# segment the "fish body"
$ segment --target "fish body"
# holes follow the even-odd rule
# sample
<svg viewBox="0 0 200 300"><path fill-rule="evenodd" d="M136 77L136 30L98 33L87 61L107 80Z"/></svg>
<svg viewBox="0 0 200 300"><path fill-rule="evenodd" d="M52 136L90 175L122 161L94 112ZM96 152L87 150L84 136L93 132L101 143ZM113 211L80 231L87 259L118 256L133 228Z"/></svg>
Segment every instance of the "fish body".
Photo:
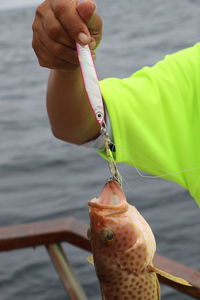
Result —
<svg viewBox="0 0 200 300"><path fill-rule="evenodd" d="M135 207L127 203L125 196L117 182L113 181L108 181L104 187L99 197L93 199L89 202L90 210L90 238L96 272L99 279L102 295L102 299L109 300L128 300L132 299L143 300L156 300L160 299L160 289L156 273L149 270L148 266L152 266L152 262L156 249L156 242L152 231L149 225Z"/></svg>
<svg viewBox="0 0 200 300"><path fill-rule="evenodd" d="M119 184L115 181L108 181L105 185L98 198L93 198L88 204L90 208L90 227L88 237L90 239L93 255L93 260L100 285L103 300L160 300L160 289L157 274L182 285L191 286L186 280L169 274L164 271L154 267L152 262L156 249L156 242L152 231L149 225L135 207L127 203L126 198Z"/></svg>

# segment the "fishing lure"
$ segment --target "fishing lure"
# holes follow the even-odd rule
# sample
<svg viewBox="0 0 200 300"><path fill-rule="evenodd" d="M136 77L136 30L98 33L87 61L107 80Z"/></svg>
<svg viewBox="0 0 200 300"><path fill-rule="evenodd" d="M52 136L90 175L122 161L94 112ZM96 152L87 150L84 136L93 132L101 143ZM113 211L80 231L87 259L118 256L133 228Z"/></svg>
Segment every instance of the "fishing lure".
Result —
<svg viewBox="0 0 200 300"><path fill-rule="evenodd" d="M110 148L111 141L106 127L105 117L104 106L102 98L97 75L92 57L88 45L83 46L77 43L76 45L77 47L78 56L82 74L83 79L85 88L88 98L91 107L94 113L96 119L100 125L101 129L101 133L105 144L105 149L110 171L113 179L117 181L122 186L122 179L111 151Z"/></svg>

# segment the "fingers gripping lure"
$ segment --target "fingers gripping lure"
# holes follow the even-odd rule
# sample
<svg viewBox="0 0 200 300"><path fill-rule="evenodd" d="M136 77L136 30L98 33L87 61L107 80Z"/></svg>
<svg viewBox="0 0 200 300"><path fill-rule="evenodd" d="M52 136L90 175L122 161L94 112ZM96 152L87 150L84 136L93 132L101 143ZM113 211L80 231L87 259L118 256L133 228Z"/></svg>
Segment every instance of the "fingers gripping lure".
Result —
<svg viewBox="0 0 200 300"><path fill-rule="evenodd" d="M122 185L122 180L112 153L109 146L110 146L111 142L109 135L106 128L105 117L104 107L100 89L96 71L90 50L88 45L83 46L77 43L76 45L77 47L78 56L82 74L84 84L88 99L96 119L100 125L102 134L104 139L106 155L108 159L109 168L113 179L117 181Z"/></svg>

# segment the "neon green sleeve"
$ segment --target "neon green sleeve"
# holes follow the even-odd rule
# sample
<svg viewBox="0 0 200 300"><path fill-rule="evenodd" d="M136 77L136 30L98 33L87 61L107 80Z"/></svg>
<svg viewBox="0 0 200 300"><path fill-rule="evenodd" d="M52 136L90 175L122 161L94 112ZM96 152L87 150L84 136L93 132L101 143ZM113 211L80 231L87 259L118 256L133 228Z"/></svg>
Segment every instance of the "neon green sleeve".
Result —
<svg viewBox="0 0 200 300"><path fill-rule="evenodd" d="M192 47L167 56L153 67L145 67L128 78L123 79L111 78L106 79L100 82L101 90L110 118L116 150L115 155L117 162L123 162L136 167L144 171L157 176L167 174L164 178L176 182L188 190L200 206L200 91L200 44L197 44Z"/></svg>

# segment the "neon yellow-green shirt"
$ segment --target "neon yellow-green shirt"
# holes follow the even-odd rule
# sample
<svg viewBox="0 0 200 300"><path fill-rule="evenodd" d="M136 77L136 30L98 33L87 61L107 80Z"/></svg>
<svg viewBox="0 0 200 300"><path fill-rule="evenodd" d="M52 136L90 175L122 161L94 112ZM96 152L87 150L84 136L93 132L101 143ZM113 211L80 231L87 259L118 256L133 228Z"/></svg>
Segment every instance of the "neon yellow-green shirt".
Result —
<svg viewBox="0 0 200 300"><path fill-rule="evenodd" d="M200 44L197 44L192 47L167 56L153 67L145 67L128 78L123 79L113 78L109 78L100 82L101 91L109 114L116 150L115 154L116 162L123 162L136 167L144 171L157 176L167 174L164 178L176 182L187 189L200 206Z"/></svg>

